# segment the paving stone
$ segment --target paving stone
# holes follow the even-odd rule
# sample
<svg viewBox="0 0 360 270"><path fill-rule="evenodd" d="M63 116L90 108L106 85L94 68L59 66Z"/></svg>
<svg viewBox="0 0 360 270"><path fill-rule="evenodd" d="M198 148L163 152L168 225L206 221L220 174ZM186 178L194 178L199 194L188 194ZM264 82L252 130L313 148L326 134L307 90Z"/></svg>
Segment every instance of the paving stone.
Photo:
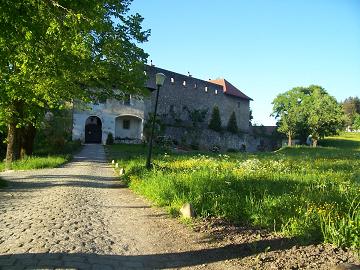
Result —
<svg viewBox="0 0 360 270"><path fill-rule="evenodd" d="M107 166L103 146L99 145L87 145L72 162L60 168L13 172L0 172L0 177L12 183L5 192L0 192L0 263L1 269L45 268L56 269L139 269L157 267L164 265L162 256L152 260L152 265L148 264L141 254L165 253L154 248L162 245L152 246L160 241L162 235L170 234L173 230L167 226L152 227L147 224L150 215L154 214L148 206L144 206L144 201L126 190L114 189L114 184L118 185L111 166ZM160 238L156 238L152 241L148 240L155 229ZM143 232L139 237L138 232ZM165 228L167 232L161 232Z"/></svg>

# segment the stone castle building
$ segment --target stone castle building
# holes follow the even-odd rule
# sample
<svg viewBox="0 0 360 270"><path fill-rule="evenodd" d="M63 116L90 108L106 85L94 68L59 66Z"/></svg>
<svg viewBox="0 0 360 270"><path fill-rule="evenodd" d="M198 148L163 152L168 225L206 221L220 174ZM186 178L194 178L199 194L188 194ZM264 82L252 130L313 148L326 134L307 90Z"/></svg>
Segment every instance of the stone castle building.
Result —
<svg viewBox="0 0 360 270"><path fill-rule="evenodd" d="M149 96L139 100L129 96L124 101L111 100L98 104L89 104L85 106L75 106L73 117L73 139L79 139L86 143L105 143L108 134L112 133L116 140L139 141L143 140L143 130L145 122L153 111L155 102L156 93L155 74L159 72L164 73L166 77L164 84L160 90L158 109L158 114L166 125L165 135L177 140L181 140L193 124L191 117L193 112L202 112L203 118L196 126L206 133L207 128L214 105L219 108L222 124L225 128L231 115L235 113L239 130L245 135L249 129L249 102L253 100L224 79L211 80L207 81L184 75L152 66L146 66L144 71L148 78L145 86L152 92ZM221 143L222 139L235 142L229 145L235 148L246 143L243 135L242 139L232 138L217 138L214 143ZM197 134L199 142L206 140L207 142L217 136L215 132L207 131L208 134Z"/></svg>

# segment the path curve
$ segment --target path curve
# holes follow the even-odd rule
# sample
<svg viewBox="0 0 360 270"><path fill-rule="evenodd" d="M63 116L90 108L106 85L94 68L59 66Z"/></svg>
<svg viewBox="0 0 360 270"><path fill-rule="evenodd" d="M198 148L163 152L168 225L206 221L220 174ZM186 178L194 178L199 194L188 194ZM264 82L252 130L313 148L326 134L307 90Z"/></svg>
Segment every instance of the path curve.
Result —
<svg viewBox="0 0 360 270"><path fill-rule="evenodd" d="M80 269L130 269L199 268L228 269L232 267L228 260L241 256L233 251L227 252L226 248L211 247L204 235L192 232L189 228L168 217L161 210L152 208L141 198L122 186L114 176L112 168L106 163L103 145L85 145L82 151L69 163L61 168L25 171L11 171L0 173L0 176L9 182L9 187L0 191L0 269L55 268L60 267Z"/></svg>

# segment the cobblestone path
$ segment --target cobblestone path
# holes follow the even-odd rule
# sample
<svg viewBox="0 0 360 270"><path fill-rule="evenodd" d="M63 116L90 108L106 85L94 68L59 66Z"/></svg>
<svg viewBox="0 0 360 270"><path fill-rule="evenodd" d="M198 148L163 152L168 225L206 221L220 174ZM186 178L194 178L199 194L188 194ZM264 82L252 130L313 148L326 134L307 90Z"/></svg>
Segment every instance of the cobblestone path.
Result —
<svg viewBox="0 0 360 270"><path fill-rule="evenodd" d="M120 185L106 161L102 145L86 145L73 161L61 168L0 173L0 177L7 180L9 184L8 188L0 190L0 269L118 269L135 269L144 268L153 269L176 268L202 268L229 269L226 260L238 256L222 249L205 248L201 235L196 234L175 220L170 219L159 210L150 207L139 197Z"/></svg>

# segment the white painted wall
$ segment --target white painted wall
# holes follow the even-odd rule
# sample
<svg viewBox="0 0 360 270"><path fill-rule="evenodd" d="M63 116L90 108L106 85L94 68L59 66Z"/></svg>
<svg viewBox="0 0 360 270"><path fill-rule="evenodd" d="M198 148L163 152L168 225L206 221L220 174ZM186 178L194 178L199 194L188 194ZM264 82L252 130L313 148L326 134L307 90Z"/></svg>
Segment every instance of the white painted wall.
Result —
<svg viewBox="0 0 360 270"><path fill-rule="evenodd" d="M135 116L134 122L134 129L131 131L134 138L142 138L142 123L141 119L144 119L144 112L145 108L143 100L138 100L132 99L130 105L124 105L122 101L111 100L107 100L106 103L98 104L87 104L79 103L74 106L73 121L73 130L72 139L76 140L80 139L83 143L85 140L85 125L87 118L91 116L95 116L99 117L102 122L102 143L105 144L107 137L110 132L115 136L115 132L116 120L119 116ZM140 125L135 122L135 119L140 119Z"/></svg>
<svg viewBox="0 0 360 270"><path fill-rule="evenodd" d="M142 135L142 119L136 117L130 116L121 116L116 118L115 123L115 138L118 137L123 138L127 137L128 138L132 138L141 139ZM130 128L128 129L124 129L123 126L123 121L126 120L130 121Z"/></svg>

